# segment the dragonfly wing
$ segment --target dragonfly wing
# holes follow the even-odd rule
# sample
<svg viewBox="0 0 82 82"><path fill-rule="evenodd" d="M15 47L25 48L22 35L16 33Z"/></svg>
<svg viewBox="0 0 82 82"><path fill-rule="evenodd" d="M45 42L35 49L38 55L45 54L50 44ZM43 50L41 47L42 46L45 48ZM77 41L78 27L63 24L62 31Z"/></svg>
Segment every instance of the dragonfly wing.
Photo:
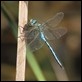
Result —
<svg viewBox="0 0 82 82"><path fill-rule="evenodd" d="M60 23L64 16L64 13L62 12L60 12L55 15L55 16L48 20L44 23L42 24L44 28L46 24L48 27L53 27L51 28L55 27Z"/></svg>
<svg viewBox="0 0 82 82"><path fill-rule="evenodd" d="M46 30L46 27L43 31L44 34L46 39L51 40L55 39L54 35L48 30L48 27Z"/></svg>
<svg viewBox="0 0 82 82"><path fill-rule="evenodd" d="M44 31L44 32L46 39L50 40L57 39L58 39L64 35L67 31L67 29L65 28L56 28L52 30L52 29L45 28Z"/></svg>
<svg viewBox="0 0 82 82"><path fill-rule="evenodd" d="M44 41L40 38L40 34L37 34L35 38L29 43L29 41L27 41L27 46L29 47L31 51L34 51L39 49L44 45Z"/></svg>
<svg viewBox="0 0 82 82"><path fill-rule="evenodd" d="M30 51L34 51L40 49L42 47L43 43L40 37L40 33L38 29L39 28L33 28L28 31L26 29L24 33L25 35L25 37L24 35L26 43L27 47L28 47L32 50Z"/></svg>

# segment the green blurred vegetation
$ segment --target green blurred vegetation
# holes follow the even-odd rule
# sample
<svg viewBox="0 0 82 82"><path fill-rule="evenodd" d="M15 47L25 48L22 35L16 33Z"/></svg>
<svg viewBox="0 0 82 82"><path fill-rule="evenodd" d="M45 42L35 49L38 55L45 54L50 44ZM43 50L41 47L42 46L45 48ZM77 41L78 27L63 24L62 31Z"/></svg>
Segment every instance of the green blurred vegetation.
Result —
<svg viewBox="0 0 82 82"><path fill-rule="evenodd" d="M32 18L34 18L41 22L45 21L56 14L58 12L64 12L65 15L64 18L60 24L60 26L63 26L67 28L68 32L67 34L55 42L54 44L56 43L56 47L54 46L57 54L62 62L64 66L65 70L63 70L58 66L51 53L46 45L40 49L32 53L29 51L28 50L26 69L26 80L29 81L43 80L52 81L61 81L65 80L80 81L81 79L81 2L79 1L29 1L29 19ZM17 38L18 13L18 1L1 1L1 81L4 81L15 80L16 64L17 42Z"/></svg>

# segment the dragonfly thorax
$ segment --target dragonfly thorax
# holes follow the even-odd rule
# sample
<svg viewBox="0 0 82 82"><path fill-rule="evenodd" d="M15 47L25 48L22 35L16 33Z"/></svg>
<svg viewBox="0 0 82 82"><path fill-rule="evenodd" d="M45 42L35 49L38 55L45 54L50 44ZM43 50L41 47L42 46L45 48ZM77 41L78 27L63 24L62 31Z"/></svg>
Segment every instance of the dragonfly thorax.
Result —
<svg viewBox="0 0 82 82"><path fill-rule="evenodd" d="M30 22L31 25L38 28L40 32L42 29L41 27L42 27L40 23L36 22L38 21L34 19L31 19Z"/></svg>

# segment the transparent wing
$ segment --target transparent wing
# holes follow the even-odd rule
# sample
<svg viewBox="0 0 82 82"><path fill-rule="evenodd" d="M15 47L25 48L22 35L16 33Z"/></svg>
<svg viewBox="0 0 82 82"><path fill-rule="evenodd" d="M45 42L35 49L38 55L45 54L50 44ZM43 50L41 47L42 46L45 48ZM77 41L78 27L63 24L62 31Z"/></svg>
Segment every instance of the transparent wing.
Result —
<svg viewBox="0 0 82 82"><path fill-rule="evenodd" d="M52 30L52 29L45 28L43 31L46 38L47 39L49 40L58 39L64 35L67 31L67 29L65 28L56 28Z"/></svg>
<svg viewBox="0 0 82 82"><path fill-rule="evenodd" d="M30 42L29 38L26 43L27 43L27 47L29 47L31 51L34 51L39 49L44 45L44 41L40 38L40 34L37 34L34 39Z"/></svg>
<svg viewBox="0 0 82 82"><path fill-rule="evenodd" d="M25 31L25 37L24 35L27 47L29 47L31 51L34 51L39 49L43 46L44 42L42 41L40 37L40 33L38 29L34 28L34 29L29 30L31 31Z"/></svg>
<svg viewBox="0 0 82 82"><path fill-rule="evenodd" d="M64 13L62 12L60 12L55 15L55 16L48 20L44 23L42 25L44 28L46 24L48 27L53 27L51 28L55 27L60 23L64 16Z"/></svg>

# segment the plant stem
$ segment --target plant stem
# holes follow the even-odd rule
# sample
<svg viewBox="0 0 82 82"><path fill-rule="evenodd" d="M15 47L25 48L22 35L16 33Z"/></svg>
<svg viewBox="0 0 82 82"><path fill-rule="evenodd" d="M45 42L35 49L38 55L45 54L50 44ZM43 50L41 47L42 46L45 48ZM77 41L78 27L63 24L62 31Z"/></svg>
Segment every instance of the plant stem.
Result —
<svg viewBox="0 0 82 82"><path fill-rule="evenodd" d="M17 56L16 69L16 81L24 81L25 79L25 71L26 57L26 49L25 40L22 41L22 40L24 37L21 37L21 40L19 37L18 39L17 52ZM22 36L21 35L20 29L21 30L23 29L20 27L25 27L23 26L27 23L28 19L27 21L28 17L28 7L25 2L26 1L19 1L19 23L18 27L19 25L18 32L18 36ZM21 48L22 48L22 49L21 50Z"/></svg>

